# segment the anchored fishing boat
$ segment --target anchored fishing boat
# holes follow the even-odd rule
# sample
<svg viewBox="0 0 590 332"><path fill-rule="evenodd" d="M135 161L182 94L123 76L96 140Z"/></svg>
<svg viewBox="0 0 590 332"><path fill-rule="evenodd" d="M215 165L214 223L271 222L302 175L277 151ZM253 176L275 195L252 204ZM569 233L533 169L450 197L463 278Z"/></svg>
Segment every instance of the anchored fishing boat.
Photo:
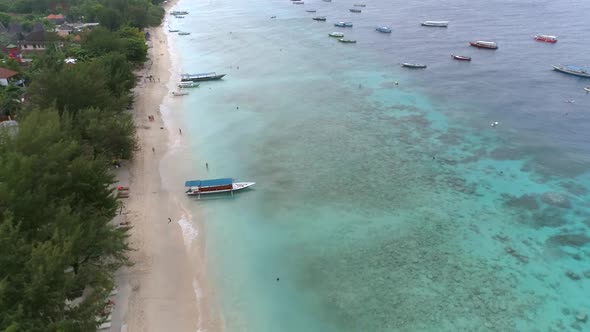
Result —
<svg viewBox="0 0 590 332"><path fill-rule="evenodd" d="M361 13L362 11L361 9L353 8L348 10L351 12L354 13Z"/></svg>
<svg viewBox="0 0 590 332"><path fill-rule="evenodd" d="M467 56L457 55L451 55L452 58L457 60L464 61L471 61L471 57Z"/></svg>
<svg viewBox="0 0 590 332"><path fill-rule="evenodd" d="M180 89L189 88L194 88L199 87L200 84L199 83L189 82L178 82L177 85Z"/></svg>
<svg viewBox="0 0 590 332"><path fill-rule="evenodd" d="M447 27L449 22L447 21L425 21L421 23L422 26L433 27Z"/></svg>
<svg viewBox="0 0 590 332"><path fill-rule="evenodd" d="M382 26L383 27L378 27L377 26L376 31L383 33L390 33L393 31L388 27Z"/></svg>
<svg viewBox="0 0 590 332"><path fill-rule="evenodd" d="M167 31L172 32L178 32L181 30L175 29L170 29Z"/></svg>
<svg viewBox="0 0 590 332"><path fill-rule="evenodd" d="M191 81L194 82L201 81L218 80L224 77L227 74L217 74L214 72L209 72L211 73L190 74L185 74L181 75L181 81L183 82L187 82Z"/></svg>
<svg viewBox="0 0 590 332"><path fill-rule="evenodd" d="M171 11L170 14L175 16L180 15L187 15L190 13L187 11Z"/></svg>
<svg viewBox="0 0 590 332"><path fill-rule="evenodd" d="M326 17L324 16L316 16L318 17L314 17L311 19L318 21L326 21Z"/></svg>
<svg viewBox="0 0 590 332"><path fill-rule="evenodd" d="M339 22L335 24L334 25L334 26L339 27L353 27L353 26L352 22Z"/></svg>
<svg viewBox="0 0 590 332"><path fill-rule="evenodd" d="M306 10L306 12L310 13L314 13L317 11L315 10Z"/></svg>
<svg viewBox="0 0 590 332"><path fill-rule="evenodd" d="M356 3L352 6L359 7L366 7L366 5L361 3Z"/></svg>
<svg viewBox="0 0 590 332"><path fill-rule="evenodd" d="M347 39L342 38L338 39L339 42L344 43L355 43L358 41L351 39Z"/></svg>
<svg viewBox="0 0 590 332"><path fill-rule="evenodd" d="M189 35L192 33L188 32L185 32L181 31L177 33L179 34L177 35Z"/></svg>
<svg viewBox="0 0 590 332"><path fill-rule="evenodd" d="M333 32L328 35L331 37L335 37L340 38L344 37L344 34L340 32Z"/></svg>
<svg viewBox="0 0 590 332"><path fill-rule="evenodd" d="M305 3L302 1L293 1L292 4L301 5Z"/></svg>
<svg viewBox="0 0 590 332"><path fill-rule="evenodd" d="M199 196L199 198L201 194L211 194L229 192L234 193L232 192L252 187L256 182L236 182L231 178L219 178L221 179L199 180L190 180L185 182L185 187L188 188L185 193L190 196Z"/></svg>
<svg viewBox="0 0 590 332"><path fill-rule="evenodd" d="M175 97L188 95L188 92L172 92L172 95Z"/></svg>
<svg viewBox="0 0 590 332"><path fill-rule="evenodd" d="M496 49L498 48L497 43L489 41L473 41L468 43L470 44L470 45L475 47L489 49Z"/></svg>
<svg viewBox="0 0 590 332"><path fill-rule="evenodd" d="M402 63L403 68L404 67L418 69L427 68L427 65L423 64L411 63Z"/></svg>
<svg viewBox="0 0 590 332"><path fill-rule="evenodd" d="M557 38L556 36L548 35L536 35L535 34L534 39L538 41L551 43L555 43L557 42Z"/></svg>
<svg viewBox="0 0 590 332"><path fill-rule="evenodd" d="M577 66L571 65L553 65L553 68L557 71L563 72L564 73L581 77L590 78L590 70L588 69Z"/></svg>

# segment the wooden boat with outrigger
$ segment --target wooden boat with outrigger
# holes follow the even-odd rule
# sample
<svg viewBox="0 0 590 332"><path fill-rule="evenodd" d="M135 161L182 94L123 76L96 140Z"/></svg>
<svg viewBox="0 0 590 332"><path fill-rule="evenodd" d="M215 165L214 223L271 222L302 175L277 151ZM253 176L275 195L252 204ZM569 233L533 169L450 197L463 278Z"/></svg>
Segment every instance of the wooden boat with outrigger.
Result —
<svg viewBox="0 0 590 332"><path fill-rule="evenodd" d="M200 195L209 194L223 193L230 192L233 196L233 192L245 189L253 186L256 182L236 182L231 178L218 178L220 179L198 180L190 180L185 182L185 187L189 188L184 192L189 196L198 196L200 199Z"/></svg>

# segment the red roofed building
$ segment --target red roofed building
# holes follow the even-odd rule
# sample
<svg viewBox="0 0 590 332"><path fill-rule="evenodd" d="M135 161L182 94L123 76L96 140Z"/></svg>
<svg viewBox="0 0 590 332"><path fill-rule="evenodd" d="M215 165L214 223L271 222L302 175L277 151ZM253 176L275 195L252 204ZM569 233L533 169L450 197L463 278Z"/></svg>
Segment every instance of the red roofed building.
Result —
<svg viewBox="0 0 590 332"><path fill-rule="evenodd" d="M9 82L14 76L18 75L18 72L16 72L12 70L0 67L0 85L5 86L7 86Z"/></svg>
<svg viewBox="0 0 590 332"><path fill-rule="evenodd" d="M64 15L60 14L51 14L47 16L47 19L52 23L56 25L59 25L64 24L65 20L65 19Z"/></svg>

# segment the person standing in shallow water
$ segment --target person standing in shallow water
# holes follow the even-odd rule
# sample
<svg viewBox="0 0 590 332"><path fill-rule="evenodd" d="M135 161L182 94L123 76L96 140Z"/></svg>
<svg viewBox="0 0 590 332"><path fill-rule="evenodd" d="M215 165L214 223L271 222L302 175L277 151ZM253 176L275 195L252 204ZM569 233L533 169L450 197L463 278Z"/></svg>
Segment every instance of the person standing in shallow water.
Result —
<svg viewBox="0 0 590 332"><path fill-rule="evenodd" d="M206 165L206 169L209 170L209 167L207 162Z"/></svg>

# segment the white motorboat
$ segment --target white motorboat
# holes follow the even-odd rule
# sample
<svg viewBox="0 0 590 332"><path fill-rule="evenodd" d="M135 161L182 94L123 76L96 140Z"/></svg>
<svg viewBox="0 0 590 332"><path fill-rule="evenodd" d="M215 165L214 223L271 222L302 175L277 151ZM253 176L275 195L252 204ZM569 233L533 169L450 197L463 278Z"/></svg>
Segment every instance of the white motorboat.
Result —
<svg viewBox="0 0 590 332"><path fill-rule="evenodd" d="M421 23L422 26L435 27L447 27L449 22L450 21L425 21Z"/></svg>

